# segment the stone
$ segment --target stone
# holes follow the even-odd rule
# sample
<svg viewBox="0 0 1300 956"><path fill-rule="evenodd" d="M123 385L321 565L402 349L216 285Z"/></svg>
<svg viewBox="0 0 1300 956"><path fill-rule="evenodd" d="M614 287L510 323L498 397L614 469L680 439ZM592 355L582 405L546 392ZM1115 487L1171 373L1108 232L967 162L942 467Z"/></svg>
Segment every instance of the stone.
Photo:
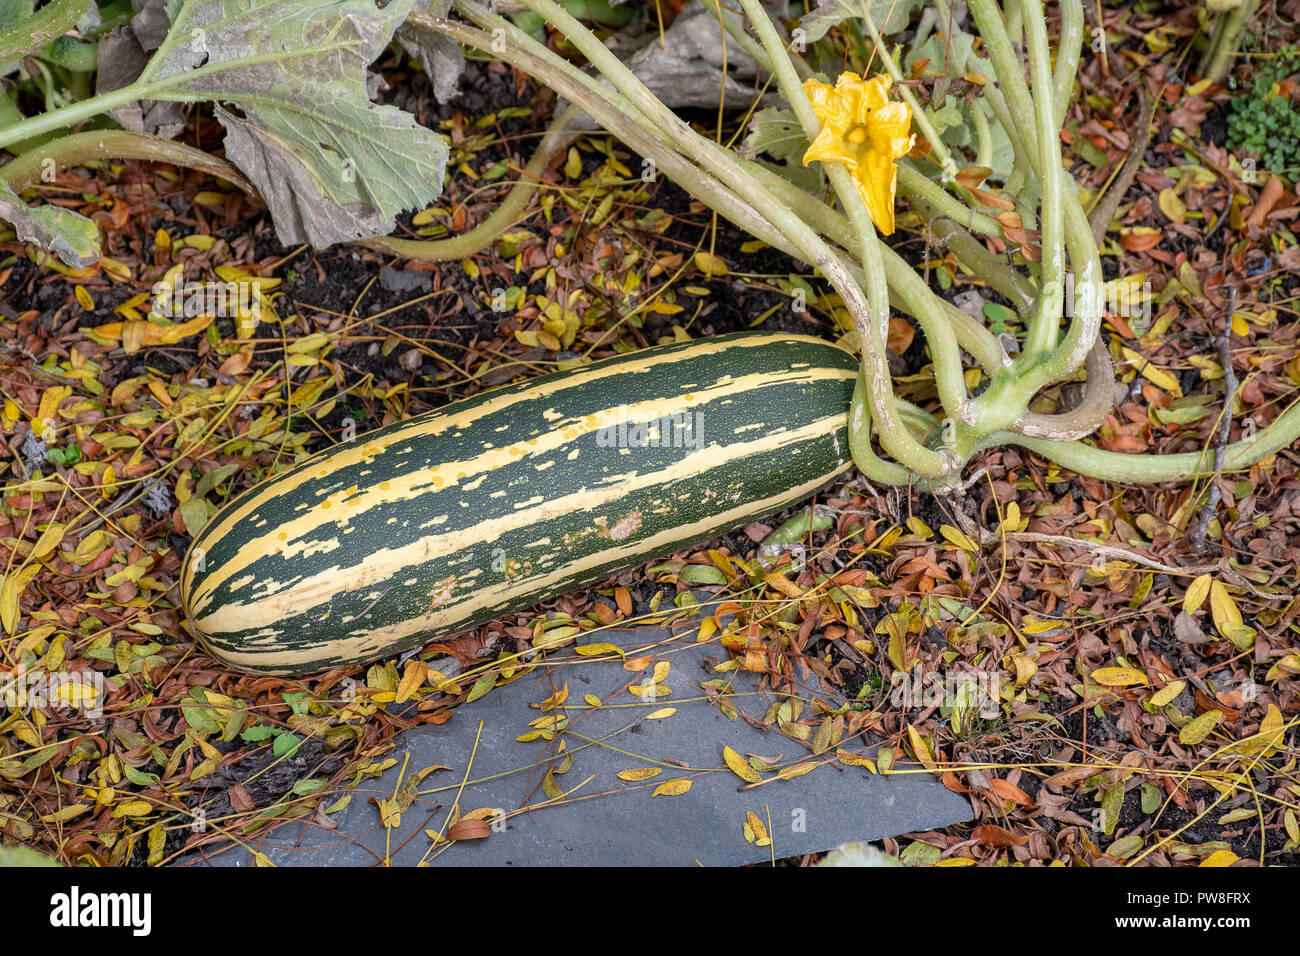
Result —
<svg viewBox="0 0 1300 956"><path fill-rule="evenodd" d="M969 803L926 773L873 774L867 769L812 755L807 745L764 723L764 715L779 698L745 670L713 671L732 656L715 642L697 643L698 621L688 626L601 632L580 637L581 643L612 642L629 658L652 658L643 670L629 671L620 660L583 658L570 646L551 652L548 664L455 710L447 723L404 733L391 755L397 762L380 777L359 783L348 806L333 816L336 829L299 822L245 839L277 865L374 865L390 854L392 865L509 866L598 865L744 865L959 823L971 818ZM762 785L750 786L727 766L723 747L787 767L813 762L814 770L779 780L776 771L761 772ZM453 803L463 812L491 808L481 824L461 823L454 835L486 837L453 841L435 848L428 832L441 832ZM441 766L419 778L414 798L388 834L376 801L390 799L425 768ZM206 846L182 862L191 865L250 865L249 848ZM733 693L721 699L736 710L731 717L700 686L707 681L727 681ZM751 812L771 835L771 847L747 840L745 824ZM841 703L811 674L802 696ZM548 726L556 716L568 720L551 739L517 739ZM859 740L840 743L846 750L874 755L875 748ZM557 709L543 710L540 705L555 695L564 696Z"/></svg>

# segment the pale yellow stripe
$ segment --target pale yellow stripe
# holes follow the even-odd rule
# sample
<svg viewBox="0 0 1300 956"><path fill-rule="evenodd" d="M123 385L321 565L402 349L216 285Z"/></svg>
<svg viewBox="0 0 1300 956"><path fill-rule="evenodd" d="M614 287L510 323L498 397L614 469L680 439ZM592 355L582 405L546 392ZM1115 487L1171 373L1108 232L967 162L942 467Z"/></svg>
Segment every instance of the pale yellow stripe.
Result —
<svg viewBox="0 0 1300 956"><path fill-rule="evenodd" d="M420 497L421 523L436 518L437 492L457 490L460 482L503 468L532 456L549 455L567 443L616 423L625 408L638 420L654 420L677 412L704 410L711 404L774 384L772 372L758 372L691 393L623 405L588 415L555 422L551 431L462 459L445 462L430 468L417 469L401 477L390 478L364 490L342 488L254 539L218 568L211 569L192 593L187 590L190 614L201 615L218 588L264 556L279 552L286 560L322 551L322 542L305 542L302 538L334 522L338 534L367 511L396 501ZM853 380L855 371L817 367L805 371L783 373L779 379L782 385ZM267 487L259 498L281 494L300 484L294 475L286 475L283 484L277 481Z"/></svg>
<svg viewBox="0 0 1300 956"><path fill-rule="evenodd" d="M742 504L690 525L669 528L651 537L622 546L610 548L567 563L547 575L492 589L473 604L459 604L453 611L434 612L361 635L333 640L326 645L308 649L285 648L273 653L244 653L223 647L216 656L232 667L265 674L288 673L303 667L319 666L324 657L363 661L386 653L409 637L428 632L430 642L457 628L481 609L523 598L537 590L547 578L560 581L613 561L647 560L708 536L712 529L734 525L781 509L810 495L828 481L850 468L848 462L834 472L762 501Z"/></svg>
<svg viewBox="0 0 1300 956"><path fill-rule="evenodd" d="M593 524L588 528L579 527L581 514L608 507L634 492L697 474L707 460L735 459L756 454L780 454L785 447L805 443L837 426L831 419L821 419L797 429L719 448L713 444L665 468L598 489L587 488L457 531L431 535L398 547L380 549L367 556L362 565L345 568L331 567L310 575L282 592L252 601L226 603L204 617L205 601L197 602L193 616L195 627L205 634L219 634L271 627L291 617L322 607L336 594L368 588L381 581L387 581L406 568L424 564L440 556L455 554L469 547L487 547L502 534L565 514L572 518L575 532L608 530ZM277 582L262 581L254 589L268 589ZM498 601L503 589L492 590L492 601ZM449 593L444 603L456 599Z"/></svg>

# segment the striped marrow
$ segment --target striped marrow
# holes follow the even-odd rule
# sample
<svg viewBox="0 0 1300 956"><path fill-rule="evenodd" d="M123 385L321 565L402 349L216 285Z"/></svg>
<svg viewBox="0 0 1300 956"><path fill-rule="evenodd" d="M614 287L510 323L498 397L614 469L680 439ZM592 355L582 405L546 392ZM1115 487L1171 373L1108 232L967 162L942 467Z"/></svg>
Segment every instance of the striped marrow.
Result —
<svg viewBox="0 0 1300 956"><path fill-rule="evenodd" d="M299 675L385 658L586 585L795 504L850 467L846 416L858 365L855 356L821 339L789 334L742 333L648 349L502 387L363 435L314 456L232 499L195 538L181 570L181 599L192 626L211 655L235 669L256 674Z"/></svg>

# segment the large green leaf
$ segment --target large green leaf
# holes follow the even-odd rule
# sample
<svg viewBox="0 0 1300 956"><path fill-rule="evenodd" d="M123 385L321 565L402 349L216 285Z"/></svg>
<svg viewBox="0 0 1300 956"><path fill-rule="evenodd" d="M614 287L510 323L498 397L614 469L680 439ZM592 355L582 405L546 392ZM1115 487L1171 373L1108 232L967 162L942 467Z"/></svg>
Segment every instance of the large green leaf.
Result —
<svg viewBox="0 0 1300 956"><path fill-rule="evenodd" d="M397 32L397 38L405 50L419 63L431 82L435 100L445 102L455 96L464 67L464 57L459 44L453 39L431 30L404 25ZM434 17L445 17L451 5L450 0L422 0L423 12Z"/></svg>
<svg viewBox="0 0 1300 956"><path fill-rule="evenodd" d="M746 158L753 159L810 194L817 195L825 190L824 175L820 164L804 167L802 159L810 144L792 110L776 108L766 108L755 113L751 121L748 133L741 147L741 154ZM773 157L777 162L763 160L763 154Z"/></svg>
<svg viewBox="0 0 1300 956"><path fill-rule="evenodd" d="M815 42L825 36L829 29L850 19L862 16L864 0L820 0L817 6L802 18L799 25L804 31L804 39L808 42ZM882 34L894 33L906 27L914 10L922 6L922 0L869 0L869 8L872 21Z"/></svg>
<svg viewBox="0 0 1300 956"><path fill-rule="evenodd" d="M99 257L99 235L97 226L90 220L69 210L49 205L32 208L26 205L4 180L0 178L0 218L12 224L19 239L33 243L58 255L63 262L75 268L82 268L97 261Z"/></svg>
<svg viewBox="0 0 1300 956"><path fill-rule="evenodd" d="M367 67L384 49L410 9L414 0L394 0L381 9L369 0L169 0L171 29L135 84L144 96L162 100L206 100L225 105L216 112L227 131L226 156L253 181L270 206L280 240L286 244L308 242L317 247L390 232L398 212L424 206L440 193L447 155L446 141L397 108L372 104L367 95Z"/></svg>

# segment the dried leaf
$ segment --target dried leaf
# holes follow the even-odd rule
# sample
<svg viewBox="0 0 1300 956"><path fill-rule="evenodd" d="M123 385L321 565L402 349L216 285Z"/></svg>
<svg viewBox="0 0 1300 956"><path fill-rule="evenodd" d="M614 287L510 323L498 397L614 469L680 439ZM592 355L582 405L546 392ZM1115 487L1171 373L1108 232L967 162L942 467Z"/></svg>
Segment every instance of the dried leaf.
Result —
<svg viewBox="0 0 1300 956"><path fill-rule="evenodd" d="M1222 717L1222 712L1216 709L1208 711L1184 725L1179 734L1180 743L1190 746L1198 744L1217 726Z"/></svg>
<svg viewBox="0 0 1300 956"><path fill-rule="evenodd" d="M1133 668L1121 667L1108 667L1094 670L1090 675L1091 679L1097 684L1108 687L1121 687L1147 684L1148 680L1144 672Z"/></svg>
<svg viewBox="0 0 1300 956"><path fill-rule="evenodd" d="M663 782L657 786L652 793L652 797L657 797L663 795L667 795L672 796L684 794L690 790L693 781L687 778L677 778Z"/></svg>
<svg viewBox="0 0 1300 956"><path fill-rule="evenodd" d="M749 783L758 783L762 778L741 755L728 746L724 746L723 751L724 760L729 768L739 777Z"/></svg>

